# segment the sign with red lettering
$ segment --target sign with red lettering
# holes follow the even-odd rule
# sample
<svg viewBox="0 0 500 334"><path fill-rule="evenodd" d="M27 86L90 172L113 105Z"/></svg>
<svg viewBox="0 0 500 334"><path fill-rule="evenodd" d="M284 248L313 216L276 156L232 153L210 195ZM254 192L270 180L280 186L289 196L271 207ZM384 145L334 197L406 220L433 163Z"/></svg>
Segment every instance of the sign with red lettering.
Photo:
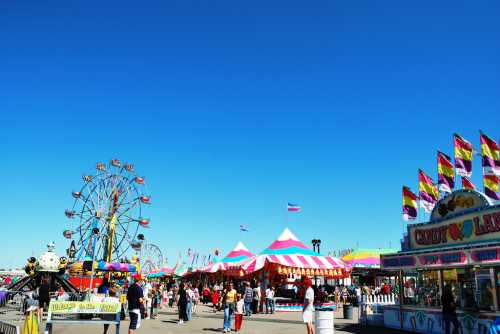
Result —
<svg viewBox="0 0 500 334"><path fill-rule="evenodd" d="M455 265L462 265L467 263L467 257L466 253L462 252L454 252L450 253L435 253L418 256L419 264L426 267L438 266Z"/></svg>
<svg viewBox="0 0 500 334"><path fill-rule="evenodd" d="M409 225L408 230L410 238L410 249L419 249L460 245L496 240L500 241L500 208L492 208L435 223Z"/></svg>

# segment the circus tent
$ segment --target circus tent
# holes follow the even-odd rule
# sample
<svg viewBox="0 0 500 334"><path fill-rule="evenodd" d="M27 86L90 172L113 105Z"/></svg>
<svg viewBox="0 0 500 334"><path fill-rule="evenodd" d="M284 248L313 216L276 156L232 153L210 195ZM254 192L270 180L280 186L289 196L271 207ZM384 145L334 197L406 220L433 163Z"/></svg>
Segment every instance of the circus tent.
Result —
<svg viewBox="0 0 500 334"><path fill-rule="evenodd" d="M338 269L345 269L349 267L341 260L337 258L329 256L323 256L315 252L302 243L287 227L278 238L274 242L258 255L248 260L243 266L246 273L251 273L262 269L268 264L290 268L315 269L328 271Z"/></svg>
<svg viewBox="0 0 500 334"><path fill-rule="evenodd" d="M223 271L231 269L238 268L249 259L255 256L254 254L249 251L241 241L235 246L235 248L228 253L224 258L219 261L212 264L206 267L203 271L209 273L214 273L219 271Z"/></svg>

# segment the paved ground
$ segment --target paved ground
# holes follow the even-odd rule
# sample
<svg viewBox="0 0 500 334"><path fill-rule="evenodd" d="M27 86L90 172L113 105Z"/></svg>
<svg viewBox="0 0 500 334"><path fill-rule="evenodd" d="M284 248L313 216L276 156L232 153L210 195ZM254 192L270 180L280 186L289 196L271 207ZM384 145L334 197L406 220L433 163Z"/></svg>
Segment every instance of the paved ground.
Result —
<svg viewBox="0 0 500 334"><path fill-rule="evenodd" d="M223 320L221 312L215 314L202 306L194 316L193 320L182 325L177 325L177 314L171 311L166 310L161 312L158 318L154 320L143 320L141 328L135 333L140 334L170 334L193 333L214 333L221 332L222 324ZM277 313L273 315L255 315L249 318L244 318L241 334L299 334L306 333L305 326L302 322L300 313ZM352 333L361 334L401 334L402 332L394 331L389 329L372 327L363 327L357 324L356 320L335 319L335 334L342 334ZM102 329L98 325L88 326L78 326L58 325L54 327L53 334L81 334L102 333ZM120 333L127 333L128 325L128 321L123 321L120 329ZM11 314L10 321L14 321L16 317ZM114 329L110 328L109 333L114 333ZM0 317L5 319L5 315ZM43 329L39 332L43 334Z"/></svg>

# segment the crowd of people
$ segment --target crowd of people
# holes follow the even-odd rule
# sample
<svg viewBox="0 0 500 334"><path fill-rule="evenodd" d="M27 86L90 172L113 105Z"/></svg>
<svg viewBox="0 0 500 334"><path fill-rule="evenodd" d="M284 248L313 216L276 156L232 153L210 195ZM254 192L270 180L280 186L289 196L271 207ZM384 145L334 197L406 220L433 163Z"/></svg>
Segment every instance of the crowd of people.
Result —
<svg viewBox="0 0 500 334"><path fill-rule="evenodd" d="M178 324L181 325L192 320L200 304L205 305L215 312L223 312L222 332L241 331L244 317L250 317L254 314L275 314L275 306L276 290L274 286L263 287L260 281L229 281L224 283L216 282L212 284L197 282L178 282L172 281L164 283L153 283L149 282L138 274L134 279L134 283L129 286L125 284L123 293L127 296L127 301L124 305L124 310L128 309L130 320L130 334L140 327L141 319L154 319L158 313L159 308L178 312ZM305 303L304 312L304 322L312 324L312 306L314 302L314 291L311 287L312 283L304 285L306 289L302 295L310 304ZM107 293L106 286L108 282L104 281L97 291L101 293Z"/></svg>

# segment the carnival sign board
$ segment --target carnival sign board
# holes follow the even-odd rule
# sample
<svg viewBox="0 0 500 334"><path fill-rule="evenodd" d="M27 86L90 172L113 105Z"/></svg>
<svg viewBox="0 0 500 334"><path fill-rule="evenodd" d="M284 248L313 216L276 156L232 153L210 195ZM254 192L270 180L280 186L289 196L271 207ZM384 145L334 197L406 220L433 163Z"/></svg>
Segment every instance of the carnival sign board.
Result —
<svg viewBox="0 0 500 334"><path fill-rule="evenodd" d="M114 314L119 313L122 305L118 302L89 302L67 301L51 301L49 305L49 313L60 314L86 314L101 313L108 314L106 313Z"/></svg>
<svg viewBox="0 0 500 334"><path fill-rule="evenodd" d="M410 249L414 250L418 249L435 248L460 245L466 245L490 241L500 241L500 208L496 207L467 214L436 223L408 225L408 231L410 238Z"/></svg>
<svg viewBox="0 0 500 334"><path fill-rule="evenodd" d="M431 221L433 221L459 214L461 212L469 211L480 208L486 208L491 204L487 197L481 193L471 190L461 189L463 190L457 190L438 201L431 214Z"/></svg>

